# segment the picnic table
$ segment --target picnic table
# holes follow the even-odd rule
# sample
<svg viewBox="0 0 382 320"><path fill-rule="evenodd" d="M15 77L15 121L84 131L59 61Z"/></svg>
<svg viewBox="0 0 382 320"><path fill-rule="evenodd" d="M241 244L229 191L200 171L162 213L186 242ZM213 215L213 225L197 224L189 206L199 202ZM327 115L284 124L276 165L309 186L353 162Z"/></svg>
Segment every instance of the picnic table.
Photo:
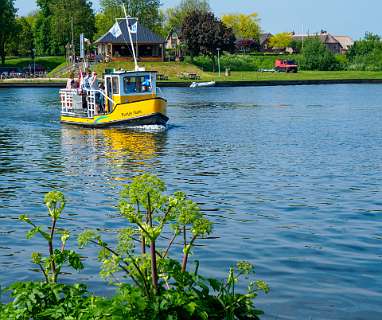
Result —
<svg viewBox="0 0 382 320"><path fill-rule="evenodd" d="M183 72L180 74L180 78L182 79L193 80L199 80L200 78L200 76L196 73L191 73Z"/></svg>
<svg viewBox="0 0 382 320"><path fill-rule="evenodd" d="M164 74L158 74L158 80L168 80L168 76Z"/></svg>

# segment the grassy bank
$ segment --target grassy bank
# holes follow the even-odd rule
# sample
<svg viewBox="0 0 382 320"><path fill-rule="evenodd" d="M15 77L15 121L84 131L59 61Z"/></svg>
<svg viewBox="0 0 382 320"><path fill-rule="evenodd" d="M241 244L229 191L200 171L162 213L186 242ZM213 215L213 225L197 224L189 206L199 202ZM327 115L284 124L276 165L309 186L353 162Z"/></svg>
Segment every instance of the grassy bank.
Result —
<svg viewBox="0 0 382 320"><path fill-rule="evenodd" d="M55 69L58 66L65 62L65 57L59 56L51 56L47 57L36 57L35 61L36 65L40 65L45 67L48 71ZM33 59L32 59L28 57L24 58L14 57L7 57L4 65L0 65L0 67L13 67L23 69L23 68L27 68L28 66L33 64Z"/></svg>
<svg viewBox="0 0 382 320"><path fill-rule="evenodd" d="M352 81L356 82L359 80L366 81L373 81L377 80L382 81L382 72L354 72L350 71L346 72L316 72L301 72L297 74L270 73L252 72L234 72L228 77L222 76L220 78L217 74L209 73L202 73L200 81L208 81L213 80L224 85L236 84L239 85L241 81L245 85L252 83L260 85L264 82L264 85L269 85L271 81L273 85L283 85L283 81L286 84L304 84L304 81L310 82L316 80L318 85L320 81L331 81L339 83L342 81ZM10 79L0 80L0 87L15 86L55 86L60 87L66 83L66 78L38 78L36 79ZM179 86L186 86L194 80L185 80L175 76L174 76L165 81L159 81L165 86ZM290 83L290 81L294 81L297 83Z"/></svg>
<svg viewBox="0 0 382 320"><path fill-rule="evenodd" d="M153 70L168 77L168 80L163 82L174 82L178 83L185 82L190 82L194 80L186 80L181 78L181 73L195 73L200 77L200 81L209 81L213 80L218 82L231 81L310 81L315 80L319 81L330 80L382 80L382 71L300 71L295 74L277 73L250 71L235 71L231 72L230 76L225 76L223 71L220 77L218 73L208 72L204 71L200 68L192 64L185 62L151 62L146 63L140 63L140 66L144 67L148 70ZM105 64L98 64L92 67L100 76L104 73L105 69L119 69L132 70L135 66L130 62L114 62ZM62 64L54 69L49 75L55 75L50 79L41 79L29 80L37 83L52 82L52 81L59 82L59 77L63 78L67 77L68 69ZM16 80L6 80L6 82L27 82L21 78Z"/></svg>
<svg viewBox="0 0 382 320"><path fill-rule="evenodd" d="M218 73L208 72L203 71L202 69L192 64L184 62L152 62L150 63L141 63L139 64L147 69L145 70L153 70L168 77L168 81L175 82L182 82L186 81L179 76L183 73L197 73L200 77L200 81L209 81L213 80L218 81L271 81L294 80L298 81L303 80L360 80L358 79L367 80L382 79L382 71L372 72L374 71L301 71L295 74L289 73L274 73L251 71L233 71L230 76L226 77L222 71L220 78ZM125 62L113 62L106 64L98 64L93 68L98 74L102 74L104 70L109 68L132 70L134 67L133 63Z"/></svg>
<svg viewBox="0 0 382 320"><path fill-rule="evenodd" d="M223 75L219 77L217 73L208 73L209 78L213 78L217 81L290 81L319 80L378 80L382 79L382 72L358 71L301 71L295 74L291 73L284 73L250 72L232 72L229 78Z"/></svg>

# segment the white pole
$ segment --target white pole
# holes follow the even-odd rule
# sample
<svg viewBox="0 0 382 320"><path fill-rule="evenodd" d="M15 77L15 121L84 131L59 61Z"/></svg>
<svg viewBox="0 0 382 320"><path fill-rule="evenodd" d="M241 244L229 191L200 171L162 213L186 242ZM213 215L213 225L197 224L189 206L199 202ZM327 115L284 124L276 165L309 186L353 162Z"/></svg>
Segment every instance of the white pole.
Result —
<svg viewBox="0 0 382 320"><path fill-rule="evenodd" d="M35 55L36 49L35 48L31 49L33 50L33 77L35 77Z"/></svg>
<svg viewBox="0 0 382 320"><path fill-rule="evenodd" d="M132 50L133 56L135 67L135 71L138 71L139 69L139 68L136 57L134 45L132 40L132 36L130 30L129 23L126 10L124 3L123 6L126 22L129 35L129 38Z"/></svg>
<svg viewBox="0 0 382 320"><path fill-rule="evenodd" d="M218 66L219 78L221 75L220 60L220 48L217 48L218 54Z"/></svg>

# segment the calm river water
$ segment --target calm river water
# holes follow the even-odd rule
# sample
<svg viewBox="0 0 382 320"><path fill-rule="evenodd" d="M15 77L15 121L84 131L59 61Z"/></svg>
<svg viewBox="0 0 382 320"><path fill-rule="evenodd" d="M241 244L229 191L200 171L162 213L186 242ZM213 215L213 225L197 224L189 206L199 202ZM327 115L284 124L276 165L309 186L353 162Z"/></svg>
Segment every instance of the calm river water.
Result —
<svg viewBox="0 0 382 320"><path fill-rule="evenodd" d="M202 272L222 278L229 266L238 260L248 260L255 264L258 278L267 280L272 292L257 299L257 305L266 312L265 319L382 319L382 87L378 85L334 85L329 86L308 86L241 88L163 89L169 101L170 128L165 132L138 132L116 129L92 130L64 126L59 123L59 109L57 89L0 89L0 283L5 286L12 281L38 278L30 261L31 250L46 250L39 238L27 241L24 234L28 228L16 220L20 214L27 213L40 223L47 223L46 213L42 203L43 194L54 188L64 191L68 202L63 226L77 234L85 228L99 228L112 237L115 230L124 225L115 208L121 187L137 174L147 171L157 174L166 181L171 192L180 189L192 196L215 223L214 233L219 239L209 241L192 256L201 260ZM95 257L96 249L90 248L82 252L89 257L84 271L74 277L89 284L90 288L98 293L112 290L97 278L99 267Z"/></svg>

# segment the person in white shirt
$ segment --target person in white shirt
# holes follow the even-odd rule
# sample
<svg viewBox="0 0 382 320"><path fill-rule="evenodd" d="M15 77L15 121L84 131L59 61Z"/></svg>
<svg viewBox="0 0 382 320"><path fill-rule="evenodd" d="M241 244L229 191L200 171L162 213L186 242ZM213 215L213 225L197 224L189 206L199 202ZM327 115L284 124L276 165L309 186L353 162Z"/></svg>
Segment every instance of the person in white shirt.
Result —
<svg viewBox="0 0 382 320"><path fill-rule="evenodd" d="M95 72L93 72L91 78L90 76L89 81L90 89L93 90L98 90L99 88L97 76L97 73Z"/></svg>

